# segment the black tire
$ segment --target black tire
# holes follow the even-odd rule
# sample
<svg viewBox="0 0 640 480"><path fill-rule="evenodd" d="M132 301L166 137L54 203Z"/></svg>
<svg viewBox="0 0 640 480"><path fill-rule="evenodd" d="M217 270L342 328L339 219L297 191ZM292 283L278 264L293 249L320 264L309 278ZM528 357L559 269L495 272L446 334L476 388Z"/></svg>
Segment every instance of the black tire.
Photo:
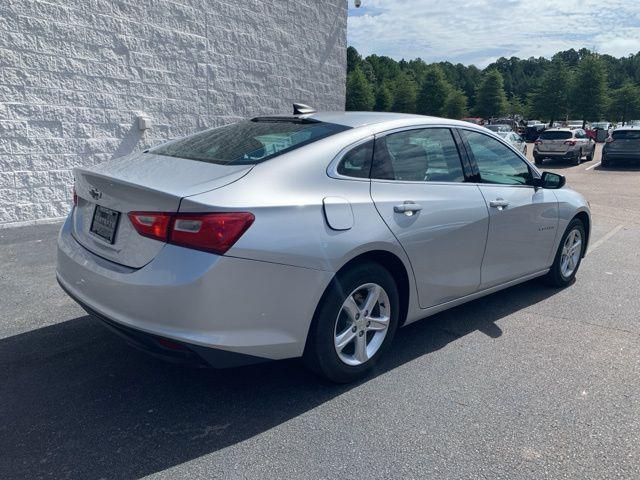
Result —
<svg viewBox="0 0 640 480"><path fill-rule="evenodd" d="M583 223L579 218L574 218L568 225L562 238L555 256L554 262L549 271L544 278L547 284L553 287L559 288L563 288L572 284L578 271L583 257L586 244L586 231ZM576 265L571 274L567 276L564 275L561 268L561 261L563 248L569 235L576 229L580 232L581 240L580 254Z"/></svg>
<svg viewBox="0 0 640 480"><path fill-rule="evenodd" d="M383 267L377 263L367 262L355 266L339 274L332 282L323 296L316 310L309 332L303 358L305 365L315 373L333 382L340 383L346 383L354 381L367 375L388 349L392 341L398 325L400 304L397 286L391 274ZM375 283L383 288L388 295L390 307L390 319L386 335L376 353L364 363L355 366L344 363L339 357L334 344L336 324L339 320L339 316L345 299L358 287L368 283Z"/></svg>
<svg viewBox="0 0 640 480"><path fill-rule="evenodd" d="M572 164L576 166L581 164L582 152L580 151L572 161Z"/></svg>
<svg viewBox="0 0 640 480"><path fill-rule="evenodd" d="M525 145L524 149L523 154L526 158L527 154L528 147Z"/></svg>
<svg viewBox="0 0 640 480"><path fill-rule="evenodd" d="M536 166L543 166L544 162L544 159L540 157L534 157L534 161Z"/></svg>
<svg viewBox="0 0 640 480"><path fill-rule="evenodd" d="M595 152L595 145L591 150L589 154L587 155L586 159L589 163L590 162L593 160Z"/></svg>
<svg viewBox="0 0 640 480"><path fill-rule="evenodd" d="M611 166L611 160L605 156L603 154L601 161L601 167L603 168L607 168Z"/></svg>

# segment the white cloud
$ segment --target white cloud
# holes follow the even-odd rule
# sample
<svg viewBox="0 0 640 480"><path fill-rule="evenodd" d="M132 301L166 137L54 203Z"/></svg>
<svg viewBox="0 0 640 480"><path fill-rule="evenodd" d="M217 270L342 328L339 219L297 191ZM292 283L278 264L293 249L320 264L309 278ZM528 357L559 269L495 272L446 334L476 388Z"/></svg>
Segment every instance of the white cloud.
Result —
<svg viewBox="0 0 640 480"><path fill-rule="evenodd" d="M579 49L584 47L617 56L623 56L640 51L640 2L634 0L559 0L363 0L363 8L350 10L348 42L364 55L373 53L408 59L420 57L427 61L449 60L455 63L474 64L482 67L502 56L517 56L523 58L542 56L549 57L558 51L572 48Z"/></svg>

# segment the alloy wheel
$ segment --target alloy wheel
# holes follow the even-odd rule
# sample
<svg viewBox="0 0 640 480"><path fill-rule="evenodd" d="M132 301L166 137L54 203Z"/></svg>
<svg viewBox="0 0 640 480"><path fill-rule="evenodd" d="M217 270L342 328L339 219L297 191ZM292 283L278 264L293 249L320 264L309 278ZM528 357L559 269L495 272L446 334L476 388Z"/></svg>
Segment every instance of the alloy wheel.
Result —
<svg viewBox="0 0 640 480"><path fill-rule="evenodd" d="M375 355L382 345L388 331L391 317L390 303L388 294L380 285L373 283L367 283L358 287L347 296L337 316L334 332L334 344L337 355L342 362L351 366L357 366L365 363Z"/></svg>
<svg viewBox="0 0 640 480"><path fill-rule="evenodd" d="M560 269L563 277L568 278L574 273L578 265L580 256L582 252L582 233L577 229L573 229L568 235L563 245L560 263Z"/></svg>

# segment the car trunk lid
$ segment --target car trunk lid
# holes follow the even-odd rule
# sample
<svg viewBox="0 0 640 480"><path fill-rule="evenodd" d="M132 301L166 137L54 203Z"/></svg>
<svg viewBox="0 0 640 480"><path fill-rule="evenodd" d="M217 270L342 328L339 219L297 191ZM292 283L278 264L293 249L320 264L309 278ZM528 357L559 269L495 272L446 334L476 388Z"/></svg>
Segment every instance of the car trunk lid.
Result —
<svg viewBox="0 0 640 480"><path fill-rule="evenodd" d="M130 211L177 212L182 198L222 187L237 180L250 171L252 165L221 165L146 153L137 153L89 168L76 168L74 172L77 203L73 213L73 235L79 243L92 252L111 261L134 268L141 268L154 258L163 247L164 243L138 234L127 216Z"/></svg>

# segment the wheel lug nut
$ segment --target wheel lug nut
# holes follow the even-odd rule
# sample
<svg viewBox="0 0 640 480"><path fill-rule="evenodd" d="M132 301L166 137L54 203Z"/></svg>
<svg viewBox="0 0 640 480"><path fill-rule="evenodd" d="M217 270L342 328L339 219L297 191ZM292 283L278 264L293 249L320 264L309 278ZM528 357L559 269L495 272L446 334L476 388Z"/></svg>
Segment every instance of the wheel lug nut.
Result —
<svg viewBox="0 0 640 480"><path fill-rule="evenodd" d="M360 337L364 335L364 331L360 331L359 334Z"/></svg>
<svg viewBox="0 0 640 480"><path fill-rule="evenodd" d="M360 317L360 314L358 313L356 313L355 318L357 321Z"/></svg>
<svg viewBox="0 0 640 480"><path fill-rule="evenodd" d="M368 328L371 324L371 323L369 320L366 325Z"/></svg>
<svg viewBox="0 0 640 480"><path fill-rule="evenodd" d="M357 331L357 327L355 326L352 327L352 332L356 333L355 332Z"/></svg>

